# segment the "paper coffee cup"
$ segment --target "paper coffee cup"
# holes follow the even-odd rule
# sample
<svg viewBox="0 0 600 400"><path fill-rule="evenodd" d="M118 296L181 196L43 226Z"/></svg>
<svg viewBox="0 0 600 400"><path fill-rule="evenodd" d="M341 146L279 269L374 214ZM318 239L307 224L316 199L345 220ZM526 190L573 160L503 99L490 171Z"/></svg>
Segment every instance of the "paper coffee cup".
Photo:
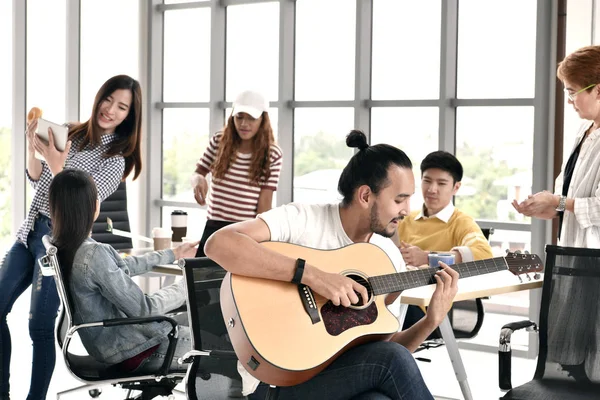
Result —
<svg viewBox="0 0 600 400"><path fill-rule="evenodd" d="M152 229L152 233L154 245L154 250L160 250L169 249L171 246L171 232L169 229L158 227Z"/></svg>
<svg viewBox="0 0 600 400"><path fill-rule="evenodd" d="M429 264L430 267L438 267L439 265L439 261L446 263L448 265L453 265L455 262L455 255L451 253L437 253L433 252L428 254Z"/></svg>
<svg viewBox="0 0 600 400"><path fill-rule="evenodd" d="M183 242L182 238L186 236L187 232L187 218L188 216L186 212L181 210L174 210L171 214L171 222L172 234L171 239L173 243L179 243Z"/></svg>

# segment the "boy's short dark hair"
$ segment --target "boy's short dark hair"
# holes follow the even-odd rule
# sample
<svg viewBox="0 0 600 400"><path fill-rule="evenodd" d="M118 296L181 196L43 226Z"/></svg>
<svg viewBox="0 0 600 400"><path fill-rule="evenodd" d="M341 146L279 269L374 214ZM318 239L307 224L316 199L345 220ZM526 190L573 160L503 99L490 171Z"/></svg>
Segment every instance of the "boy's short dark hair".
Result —
<svg viewBox="0 0 600 400"><path fill-rule="evenodd" d="M459 160L452 154L445 151L440 150L431 153L426 156L421 163L420 167L422 176L427 169L436 168L448 172L453 177L454 183L461 181L463 176L463 168Z"/></svg>

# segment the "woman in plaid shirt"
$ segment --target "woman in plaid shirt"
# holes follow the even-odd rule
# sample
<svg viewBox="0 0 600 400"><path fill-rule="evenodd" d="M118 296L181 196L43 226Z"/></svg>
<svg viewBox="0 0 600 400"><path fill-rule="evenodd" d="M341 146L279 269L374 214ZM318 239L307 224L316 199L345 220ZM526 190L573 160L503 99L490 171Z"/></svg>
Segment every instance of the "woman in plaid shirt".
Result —
<svg viewBox="0 0 600 400"><path fill-rule="evenodd" d="M52 231L48 200L48 190L53 177L64 169L78 169L86 171L93 177L98 189L98 197L101 202L115 191L121 181L134 171L134 179L139 176L141 169L141 156L140 152L142 105L141 89L138 81L126 75L119 75L111 78L102 85L95 98L92 115L88 121L70 126L69 137L65 150L61 152L55 148L51 130L49 130L49 143L44 143L36 134L37 120L33 121L27 128L28 156L26 176L35 191L34 197L27 216L17 234L17 240L5 257L0 270L0 313L0 400L9 399L9 382L11 343L7 320L7 316L18 297L31 285L31 303L29 317L29 330L33 345L31 384L27 400L45 399L55 363L54 328L59 302L53 277L42 277L36 261L46 253L41 238ZM34 157L36 151L43 156L44 162Z"/></svg>

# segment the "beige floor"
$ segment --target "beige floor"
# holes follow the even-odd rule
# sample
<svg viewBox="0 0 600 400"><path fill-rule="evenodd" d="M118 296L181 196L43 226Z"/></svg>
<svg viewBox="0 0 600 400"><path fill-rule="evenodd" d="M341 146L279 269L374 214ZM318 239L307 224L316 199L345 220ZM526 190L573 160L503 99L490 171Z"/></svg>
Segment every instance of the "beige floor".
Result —
<svg viewBox="0 0 600 400"><path fill-rule="evenodd" d="M13 312L9 316L9 325L11 329L13 341L13 359L11 365L11 398L18 399L25 399L29 388L31 357L31 342L29 338L27 327L27 321L29 298L29 292L25 292L13 308ZM462 357L465 365L472 393L475 400L483 400L496 399L502 394L497 385L498 367L497 355L493 353L461 350ZM419 352L418 356L431 359L432 363L418 362L425 380L436 399L463 399L453 372L445 347ZM54 399L57 392L81 385L78 381L69 374L60 356L59 356L47 399ZM535 360L513 358L513 385L521 384L531 379L535 368ZM106 387L99 400L124 398L126 393L118 388ZM62 397L66 400L73 399L84 399L88 398L86 394L80 393ZM495 330L493 318L488 318L487 323ZM184 396L177 396L181 400Z"/></svg>

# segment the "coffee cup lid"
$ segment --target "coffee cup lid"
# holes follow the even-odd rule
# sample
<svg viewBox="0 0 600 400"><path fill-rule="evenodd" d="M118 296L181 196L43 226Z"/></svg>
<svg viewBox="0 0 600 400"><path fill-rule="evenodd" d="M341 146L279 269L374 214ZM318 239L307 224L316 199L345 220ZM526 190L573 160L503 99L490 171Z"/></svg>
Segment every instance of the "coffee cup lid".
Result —
<svg viewBox="0 0 600 400"><path fill-rule="evenodd" d="M172 211L171 215L187 215L187 212L182 210L176 210Z"/></svg>

